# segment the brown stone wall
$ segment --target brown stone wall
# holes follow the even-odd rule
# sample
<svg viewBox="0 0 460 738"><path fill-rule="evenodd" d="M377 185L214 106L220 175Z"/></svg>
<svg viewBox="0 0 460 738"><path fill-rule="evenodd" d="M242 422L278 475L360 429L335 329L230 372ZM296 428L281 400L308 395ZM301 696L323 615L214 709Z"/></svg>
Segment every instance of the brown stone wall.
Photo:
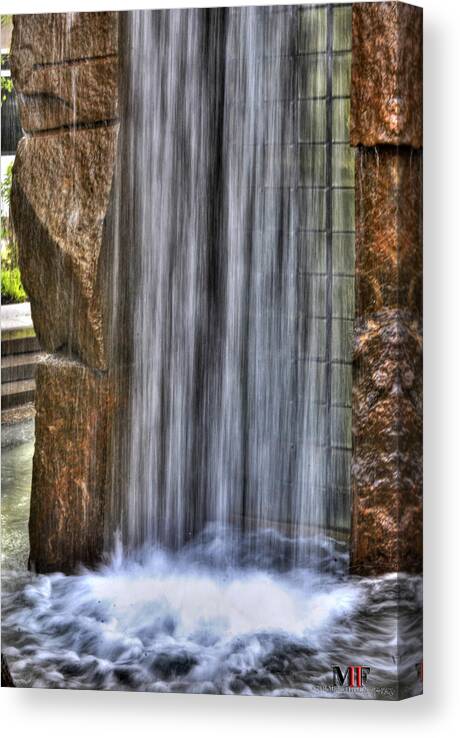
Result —
<svg viewBox="0 0 460 738"><path fill-rule="evenodd" d="M111 281L112 249L108 226L118 135L118 13L65 13L14 16L11 56L12 79L18 96L21 124L27 135L20 141L14 165L11 210L19 248L20 267L30 300L34 324L41 346L51 354L38 368L36 399L36 439L33 471L30 526L31 564L37 571L70 571L80 564L92 565L100 559L103 542L103 518L111 411L116 399L109 377L109 290Z"/></svg>
<svg viewBox="0 0 460 738"><path fill-rule="evenodd" d="M108 443L113 399L107 374L89 368L80 362L54 355L48 357L38 365L36 377L36 445L33 463L33 484L29 525L30 543L30 560L33 567L40 572L57 571L71 572L81 563L90 564L100 560L102 554L105 488L107 475Z"/></svg>
<svg viewBox="0 0 460 738"><path fill-rule="evenodd" d="M372 146L381 144L408 145L418 149L422 145L423 109L422 105L423 85L422 63L423 49L423 14L420 8L400 2L365 2L353 4L351 106L350 136L352 145Z"/></svg>
<svg viewBox="0 0 460 738"><path fill-rule="evenodd" d="M356 153L356 167L355 172L357 193L355 226L356 230L356 310L358 316L371 315L385 308L406 308L413 314L422 315L422 232L421 209L422 187L422 151L404 147L383 146L376 148L359 147Z"/></svg>
<svg viewBox="0 0 460 738"><path fill-rule="evenodd" d="M420 9L398 3L367 3L353 5L353 25L351 129L352 143L356 145L356 312L353 361L353 447L352 480L353 507L351 568L354 573L367 575L398 571L417 572L422 568L423 411L422 402L422 151L421 65L422 43L422 15Z"/></svg>
<svg viewBox="0 0 460 738"><path fill-rule="evenodd" d="M113 126L100 128L81 128L22 138L18 146L14 169L12 208L15 230L20 246L19 258L25 288L30 298L35 329L41 345L48 351L62 351L76 355L90 366L100 369L107 369L106 324L107 301L104 281L106 276L100 269L103 259L102 250L110 246L104 241L104 222L110 198L118 130Z"/></svg>
<svg viewBox="0 0 460 738"><path fill-rule="evenodd" d="M354 451L352 469L353 510L352 569L357 574L377 574L395 571L418 572L422 567L422 486L423 482L422 447L423 416L422 411L422 340L419 322L406 310L386 309L368 318L356 321L355 332L353 393L353 433Z"/></svg>
<svg viewBox="0 0 460 738"><path fill-rule="evenodd" d="M11 52L11 70L18 98L22 128L28 132L58 128L62 126L113 120L117 118L118 97L117 90L118 19L118 13L99 12L95 13L73 13L25 15L15 16Z"/></svg>

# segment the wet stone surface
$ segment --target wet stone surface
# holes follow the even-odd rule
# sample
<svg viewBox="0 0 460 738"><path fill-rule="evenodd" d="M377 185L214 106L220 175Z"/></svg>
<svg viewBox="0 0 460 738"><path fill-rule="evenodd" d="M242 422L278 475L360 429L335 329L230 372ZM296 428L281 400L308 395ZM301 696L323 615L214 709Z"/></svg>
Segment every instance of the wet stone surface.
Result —
<svg viewBox="0 0 460 738"><path fill-rule="evenodd" d="M423 31L423 12L421 8L398 2L354 3L352 24L353 42L352 48L351 145L373 146L381 144L406 145L418 148L422 146L423 112L422 108L423 86L422 65Z"/></svg>

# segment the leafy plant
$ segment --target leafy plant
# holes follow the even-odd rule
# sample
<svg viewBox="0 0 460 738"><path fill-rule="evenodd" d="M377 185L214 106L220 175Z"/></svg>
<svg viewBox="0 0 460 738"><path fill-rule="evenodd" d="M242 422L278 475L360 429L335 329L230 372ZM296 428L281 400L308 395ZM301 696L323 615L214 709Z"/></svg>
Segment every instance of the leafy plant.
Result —
<svg viewBox="0 0 460 738"><path fill-rule="evenodd" d="M0 232L2 272L1 275L1 289L2 301L6 303L15 303L27 300L27 295L22 283L20 271L18 264L18 257L17 248L9 216L2 215ZM11 197L12 177L13 166L12 161L6 168L4 176L0 184L0 193L2 201L9 207Z"/></svg>
<svg viewBox="0 0 460 738"><path fill-rule="evenodd" d="M5 102L11 93L13 89L13 85L11 77L3 74L0 76L1 94L0 101L1 103ZM4 55L0 55L0 68L4 63Z"/></svg>
<svg viewBox="0 0 460 738"><path fill-rule="evenodd" d="M11 269L2 269L1 278L1 290L2 302L7 303L20 303L27 300L27 295L23 286L20 273L19 267L15 267Z"/></svg>
<svg viewBox="0 0 460 738"><path fill-rule="evenodd" d="M10 204L11 193L12 183L13 163L12 161L5 167L5 174L0 184L0 195L2 200L8 205Z"/></svg>
<svg viewBox="0 0 460 738"><path fill-rule="evenodd" d="M17 263L12 263L16 256L17 252L14 239L10 216L1 214L0 221L0 234L2 261L6 259L10 262L9 266L17 266ZM2 207L6 205L9 210L11 196L12 182L13 162L10 162L6 167L4 176L0 183L0 195Z"/></svg>
<svg viewBox="0 0 460 738"><path fill-rule="evenodd" d="M2 75L0 78L1 82L1 101L2 103L6 101L9 95L12 91L13 87L11 78Z"/></svg>

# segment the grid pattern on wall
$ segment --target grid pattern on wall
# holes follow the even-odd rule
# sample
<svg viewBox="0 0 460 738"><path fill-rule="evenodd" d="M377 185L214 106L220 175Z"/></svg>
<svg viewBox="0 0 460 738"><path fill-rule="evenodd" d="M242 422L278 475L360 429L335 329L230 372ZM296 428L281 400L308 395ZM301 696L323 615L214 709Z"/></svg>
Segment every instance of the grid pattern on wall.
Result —
<svg viewBox="0 0 460 738"><path fill-rule="evenodd" d="M262 228L266 239L270 239L271 219L279 206L279 188L286 203L281 228L291 235L285 237L285 245L294 233L305 292L304 319L310 336L315 336L307 362L316 361L321 387L317 400L319 405L318 460L322 455L327 471L325 483L330 493L324 496L331 508L325 511L323 522L329 528L348 529L350 525L351 401L352 384L351 361L354 309L354 153L349 141L350 84L351 80L351 5L330 5L282 6L260 9L260 23L263 27L265 53L258 61L257 75L263 88L263 109L265 157L261 155L260 164L263 169ZM235 54L234 69L230 76L230 95L237 105L250 105L252 101L238 99L238 75L245 61ZM244 32L244 16L239 9L230 10L230 26L237 40ZM239 135L239 118L235 116L235 140ZM296 356L299 363L306 357Z"/></svg>
<svg viewBox="0 0 460 738"><path fill-rule="evenodd" d="M326 399L324 411L326 415L326 442L329 454L328 483L342 503L342 517L344 528L349 526L351 450L351 348L353 332L354 298L354 152L349 143L349 127L351 60L351 5L303 11L306 16L316 13L320 30L326 25L326 30L320 32L316 58L326 65L326 85L322 87L319 104L326 109L321 111L321 130L325 130L326 182L326 220L324 237L326 249L326 341L324 358L326 369Z"/></svg>

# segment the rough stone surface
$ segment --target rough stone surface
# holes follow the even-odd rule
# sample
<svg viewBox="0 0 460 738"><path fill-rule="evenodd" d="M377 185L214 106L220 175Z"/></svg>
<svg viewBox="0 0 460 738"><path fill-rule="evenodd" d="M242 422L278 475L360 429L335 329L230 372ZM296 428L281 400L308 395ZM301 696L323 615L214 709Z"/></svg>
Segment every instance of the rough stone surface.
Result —
<svg viewBox="0 0 460 738"><path fill-rule="evenodd" d="M352 15L352 66L350 134L352 145L374 146L380 144L410 145L415 148L421 147L423 118L422 107L423 83L422 67L423 13L421 8L398 2L354 3Z"/></svg>
<svg viewBox="0 0 460 738"><path fill-rule="evenodd" d="M422 348L421 325L408 310L386 309L369 318L357 321L355 332L353 399L353 434L355 450L352 471L354 508L352 569L362 574L376 574L391 571L420 571L422 562L422 501L423 467Z"/></svg>
<svg viewBox="0 0 460 738"><path fill-rule="evenodd" d="M356 156L356 186L357 190L356 207L356 309L359 316L369 315L384 308L405 308L417 314L422 313L422 159L421 152L406 148L388 147L367 149L359 146Z"/></svg>
<svg viewBox="0 0 460 738"><path fill-rule="evenodd" d="M21 122L23 129L28 132L114 120L117 116L118 97L117 90L118 60L118 13L75 13L24 15L15 16L10 57L12 76L18 97Z"/></svg>
<svg viewBox="0 0 460 738"><path fill-rule="evenodd" d="M54 65L108 56L116 57L118 53L118 12L97 12L93 13L81 12L79 13L51 13L18 15L14 16L10 59L12 75L19 90L27 83L32 72L46 65Z"/></svg>
<svg viewBox="0 0 460 738"><path fill-rule="evenodd" d="M423 436L422 385L422 153L422 9L397 2L352 4L352 67L350 133L352 145L357 146L355 171L356 241L355 301L356 309L353 362L353 442L352 485L353 503L351 569L355 574L374 575L390 572L419 572L422 567L422 440Z"/></svg>
<svg viewBox="0 0 460 738"><path fill-rule="evenodd" d="M107 368L106 319L107 301L105 287L108 255L104 249L104 221L109 206L117 139L118 125L114 125L21 138L15 161L11 207L15 231L18 239L20 264L23 280L31 301L33 323L41 345L49 352L60 350L73 354L91 367L102 369Z"/></svg>
<svg viewBox="0 0 460 738"><path fill-rule="evenodd" d="M11 207L23 280L31 302L33 324L43 349L60 354L48 357L37 369L35 446L30 522L31 565L38 571L74 571L80 564L93 565L101 560L108 459L111 453L109 425L116 391L109 391L109 305L113 258L110 236L111 195L118 136L118 13L68 13L15 16L11 54L12 79L18 94L21 122L28 135L20 141L14 166Z"/></svg>
<svg viewBox="0 0 460 738"><path fill-rule="evenodd" d="M369 150L360 148L356 170L356 293L357 317L355 321L353 362L353 442L352 487L353 508L351 568L355 574L376 575L393 571L418 572L422 567L423 411L422 402L422 253L421 212L422 204L421 153L412 150L393 147L378 147Z"/></svg>
<svg viewBox="0 0 460 738"><path fill-rule="evenodd" d="M22 129L29 132L102 121L111 121L117 118L117 64L113 57L108 57L58 65L47 65L32 69L17 92Z"/></svg>
<svg viewBox="0 0 460 738"><path fill-rule="evenodd" d="M357 272L357 304L362 310L355 322L353 361L353 430L352 493L353 505L351 570L360 575L376 575L389 572L420 572L422 567L423 415L422 318L420 300L415 298L414 283L421 282L421 241L415 233L409 241L407 253L401 248L402 261L395 252L395 262L385 271L377 244L387 245L392 253L394 245L391 237L385 242L386 227L382 224L383 241L370 238L360 241L360 248L368 251L363 262L371 264L375 252L376 272L374 290L369 289L370 279L361 279L358 261ZM370 202L380 202L378 198L360 203L361 211L370 222L379 223L379 214L373 212ZM407 212L408 222L412 219L409 207ZM410 267L410 247L414 264ZM401 198L401 213L405 205Z"/></svg>
<svg viewBox="0 0 460 738"><path fill-rule="evenodd" d="M39 572L56 571L72 572L79 564L94 565L102 556L104 499L107 473L108 439L113 400L113 395L109 390L107 375L90 369L78 362L50 355L37 367L36 418L35 423L36 441L34 457L30 520L30 566Z"/></svg>

